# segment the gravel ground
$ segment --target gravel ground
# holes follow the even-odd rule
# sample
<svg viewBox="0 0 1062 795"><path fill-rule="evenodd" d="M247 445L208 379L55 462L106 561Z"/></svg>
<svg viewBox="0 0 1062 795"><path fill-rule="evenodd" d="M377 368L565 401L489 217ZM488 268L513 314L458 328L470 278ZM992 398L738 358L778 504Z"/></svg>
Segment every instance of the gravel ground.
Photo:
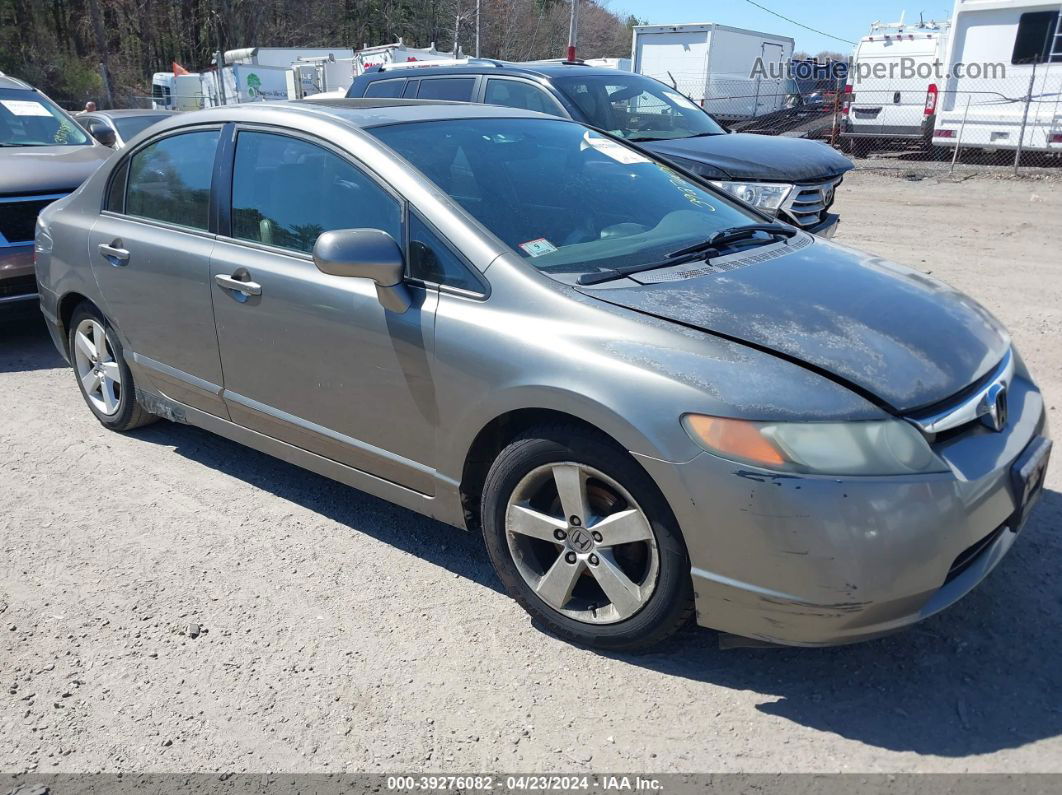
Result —
<svg viewBox="0 0 1062 795"><path fill-rule="evenodd" d="M190 427L160 423L125 436L105 432L92 418L38 322L5 329L0 340L0 727L0 771L645 771L1062 771L1062 582L1059 578L1062 464L1054 462L1044 501L1010 555L984 584L957 606L905 633L863 645L823 650L719 649L715 632L691 628L654 654L604 656L572 647L539 632L519 608L499 592L480 540ZM1057 428L1062 397L1062 278L1059 255L1060 185L987 178L945 183L857 173L843 183L837 204L844 217L840 240L921 268L970 291L1004 320L1043 387Z"/></svg>

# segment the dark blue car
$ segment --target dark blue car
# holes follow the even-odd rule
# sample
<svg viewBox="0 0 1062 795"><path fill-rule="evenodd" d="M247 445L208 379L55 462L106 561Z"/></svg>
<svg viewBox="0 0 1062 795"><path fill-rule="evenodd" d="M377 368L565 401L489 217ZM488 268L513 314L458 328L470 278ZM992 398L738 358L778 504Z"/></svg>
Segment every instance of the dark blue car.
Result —
<svg viewBox="0 0 1062 795"><path fill-rule="evenodd" d="M509 63L481 58L459 63L392 64L371 68L355 80L346 96L436 99L493 104L532 110L574 119L639 145L760 209L813 233L832 237L840 217L831 211L836 188L853 163L822 142L728 132L695 103L671 87L646 76L613 69L566 62Z"/></svg>

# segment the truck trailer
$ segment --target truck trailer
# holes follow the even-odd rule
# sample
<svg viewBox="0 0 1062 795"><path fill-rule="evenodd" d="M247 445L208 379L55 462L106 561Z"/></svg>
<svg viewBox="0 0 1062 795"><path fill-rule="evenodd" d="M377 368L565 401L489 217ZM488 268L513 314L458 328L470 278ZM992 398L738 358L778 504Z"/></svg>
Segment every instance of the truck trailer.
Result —
<svg viewBox="0 0 1062 795"><path fill-rule="evenodd" d="M633 70L667 83L699 104L718 120L730 121L753 118L780 110L785 105L787 71L794 47L793 38L713 23L636 26L633 31L631 59Z"/></svg>

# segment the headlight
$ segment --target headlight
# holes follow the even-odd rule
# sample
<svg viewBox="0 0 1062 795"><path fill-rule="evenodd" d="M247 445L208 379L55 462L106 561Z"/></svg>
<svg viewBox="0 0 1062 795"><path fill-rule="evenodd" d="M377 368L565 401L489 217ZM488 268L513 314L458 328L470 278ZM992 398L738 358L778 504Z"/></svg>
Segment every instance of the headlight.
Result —
<svg viewBox="0 0 1062 795"><path fill-rule="evenodd" d="M711 179L712 184L730 195L758 208L772 212L777 212L794 187L788 184L716 181Z"/></svg>
<svg viewBox="0 0 1062 795"><path fill-rule="evenodd" d="M923 436L910 424L901 420L846 422L816 422L798 423L756 422L687 413L682 419L683 426L694 441L707 450L728 459L745 462L769 469L827 475L898 475L949 471L947 465L936 456Z"/></svg>

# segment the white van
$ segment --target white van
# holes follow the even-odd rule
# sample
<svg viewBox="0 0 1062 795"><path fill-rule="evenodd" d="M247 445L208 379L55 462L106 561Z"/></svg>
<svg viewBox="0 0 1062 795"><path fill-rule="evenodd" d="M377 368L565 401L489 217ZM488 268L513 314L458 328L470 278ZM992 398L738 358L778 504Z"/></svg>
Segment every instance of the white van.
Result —
<svg viewBox="0 0 1062 795"><path fill-rule="evenodd" d="M872 149L890 144L931 146L939 84L945 58L949 23L926 22L908 26L901 23L874 23L869 34L856 44L849 70L841 129L842 140L855 156L864 156Z"/></svg>
<svg viewBox="0 0 1062 795"><path fill-rule="evenodd" d="M1062 0L956 0L952 24L953 33L946 60L949 74L941 100L934 143L944 147L960 146L987 149L1017 149L1020 138L1024 151L1062 152ZM1025 98L1032 89L1027 115ZM995 74L988 73L987 65L995 66ZM971 68L972 64L983 73L975 75ZM1005 77L998 73L1000 64L1005 70ZM961 72L954 67L959 63L964 64Z"/></svg>

